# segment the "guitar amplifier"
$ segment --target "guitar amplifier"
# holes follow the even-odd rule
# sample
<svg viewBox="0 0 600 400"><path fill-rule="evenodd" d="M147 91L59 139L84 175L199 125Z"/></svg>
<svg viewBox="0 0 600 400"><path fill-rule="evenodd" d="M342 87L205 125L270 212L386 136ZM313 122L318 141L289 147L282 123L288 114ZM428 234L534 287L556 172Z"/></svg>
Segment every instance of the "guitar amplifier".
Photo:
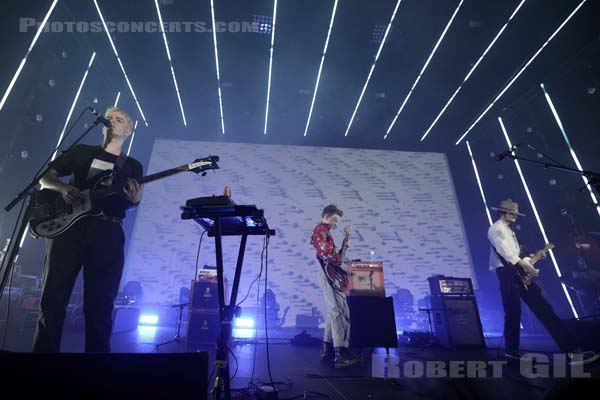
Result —
<svg viewBox="0 0 600 400"><path fill-rule="evenodd" d="M436 275L428 278L430 289L432 295L450 296L457 295L474 295L474 292L472 282L470 278L464 278L448 277L440 275Z"/></svg>
<svg viewBox="0 0 600 400"><path fill-rule="evenodd" d="M349 296L374 296L385 297L385 292L383 272L383 262L359 261L352 261L348 263L350 271L348 279Z"/></svg>
<svg viewBox="0 0 600 400"><path fill-rule="evenodd" d="M220 316L218 310L211 311L209 310L190 310L188 313L188 318L186 338L186 352L194 351L207 345L216 345L220 331Z"/></svg>
<svg viewBox="0 0 600 400"><path fill-rule="evenodd" d="M474 296L455 297L454 296L431 296L431 303L435 333L440 345L448 348L461 347L482 348L486 347L477 304Z"/></svg>
<svg viewBox="0 0 600 400"><path fill-rule="evenodd" d="M192 282L190 294L190 310L219 310L218 284L216 277L202 277L202 274L200 278ZM227 298L227 283L224 282L225 297Z"/></svg>

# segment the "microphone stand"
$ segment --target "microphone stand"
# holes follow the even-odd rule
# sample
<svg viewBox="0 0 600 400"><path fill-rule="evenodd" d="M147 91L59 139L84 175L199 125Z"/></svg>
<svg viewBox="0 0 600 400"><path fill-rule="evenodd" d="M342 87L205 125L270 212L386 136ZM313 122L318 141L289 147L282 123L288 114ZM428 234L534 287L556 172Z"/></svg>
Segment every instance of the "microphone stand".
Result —
<svg viewBox="0 0 600 400"><path fill-rule="evenodd" d="M182 315L183 309L184 307L190 305L187 303L179 303L181 304L173 305L172 308L179 308L178 315L177 329L175 337L173 339L160 343L156 344L155 346L157 350L161 346L172 343L180 343L182 338L181 337L180 333L182 321Z"/></svg>
<svg viewBox="0 0 600 400"><path fill-rule="evenodd" d="M26 198L27 196L31 201L31 196L35 191L40 179L51 169L46 165L52 154L57 151L62 142L53 151L44 164L45 168L42 167L27 186L4 208L6 212L10 211L20 202L25 201L25 211L21 219L17 219L15 226L15 234L11 239L10 243L11 249L4 256L0 265L0 269L2 273L0 277L0 300L3 294L6 283L11 274L12 270L17 259L20 248L20 243L16 243L15 238L21 238L25 232L29 221L30 203ZM69 151L77 144L92 130L100 123L98 116L95 121L83 133L80 137L65 150L65 153ZM67 136L62 139L64 140Z"/></svg>
<svg viewBox="0 0 600 400"><path fill-rule="evenodd" d="M580 170L567 167L555 161L552 163L531 159L523 157L520 157L513 153L507 156L508 157L514 160L519 160L541 165L546 169L554 169L576 174L586 177L588 180L588 184L580 188L579 191L582 192L589 184L600 196L600 173L592 171L586 170ZM549 157L541 153L545 157L549 158Z"/></svg>

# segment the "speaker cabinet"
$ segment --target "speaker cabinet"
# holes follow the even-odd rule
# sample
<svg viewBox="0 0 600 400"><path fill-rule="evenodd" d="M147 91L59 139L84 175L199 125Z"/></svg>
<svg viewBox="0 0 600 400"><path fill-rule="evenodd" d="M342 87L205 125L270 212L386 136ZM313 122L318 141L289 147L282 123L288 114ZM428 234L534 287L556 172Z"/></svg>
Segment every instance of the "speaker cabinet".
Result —
<svg viewBox="0 0 600 400"><path fill-rule="evenodd" d="M192 286L190 300L190 309L204 309L217 310L219 309L218 286L217 281L212 279L200 279L192 282Z"/></svg>
<svg viewBox="0 0 600 400"><path fill-rule="evenodd" d="M579 320L575 319L564 319L563 323L565 327L573 336L576 340L578 345L585 350L589 350L600 351L600 342L598 339L600 336L600 319L583 319Z"/></svg>
<svg viewBox="0 0 600 400"><path fill-rule="evenodd" d="M2 376L2 391L10 397L9 393L21 398L50 398L71 399L114 398L189 398L208 399L208 356L207 352L189 353L142 354L126 353L103 354L69 353L43 354L0 352L0 376Z"/></svg>
<svg viewBox="0 0 600 400"><path fill-rule="evenodd" d="M354 347L379 347L394 348L398 346L398 341L395 322L394 309L392 297L356 296L349 296L347 299L350 312L350 345Z"/></svg>
<svg viewBox="0 0 600 400"><path fill-rule="evenodd" d="M113 326L112 333L135 331L137 328L141 310L139 307L123 306L115 306L113 310Z"/></svg>
<svg viewBox="0 0 600 400"><path fill-rule="evenodd" d="M455 296L431 296L431 301L434 329L440 345L449 348L458 347L486 348L482 327L475 297L469 296L465 297Z"/></svg>
<svg viewBox="0 0 600 400"><path fill-rule="evenodd" d="M188 319L186 339L186 351L194 351L199 348L209 345L216 345L220 332L220 316L218 311L194 310L190 310L188 313Z"/></svg>

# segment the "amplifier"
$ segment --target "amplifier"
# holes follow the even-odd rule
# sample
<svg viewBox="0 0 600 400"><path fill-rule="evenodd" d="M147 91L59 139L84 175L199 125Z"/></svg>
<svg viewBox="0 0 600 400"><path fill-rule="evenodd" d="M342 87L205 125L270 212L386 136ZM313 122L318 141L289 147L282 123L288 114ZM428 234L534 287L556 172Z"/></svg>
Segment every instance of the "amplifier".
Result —
<svg viewBox="0 0 600 400"><path fill-rule="evenodd" d="M188 313L188 320L186 338L186 351L194 351L203 346L208 345L216 345L220 331L220 316L218 311L204 311L190 310Z"/></svg>
<svg viewBox="0 0 600 400"><path fill-rule="evenodd" d="M356 261L352 261L348 263L350 271L348 279L349 296L374 296L385 297L385 292L383 270L383 262Z"/></svg>
<svg viewBox="0 0 600 400"><path fill-rule="evenodd" d="M192 282L190 294L190 309L213 310L219 310L218 284L216 279L206 278L201 278ZM227 283L224 282L225 297L227 297Z"/></svg>
<svg viewBox="0 0 600 400"><path fill-rule="evenodd" d="M464 278L446 277L441 275L437 275L428 278L431 292L431 295L439 295L443 296L448 295L474 295L474 292L472 282L470 278Z"/></svg>
<svg viewBox="0 0 600 400"><path fill-rule="evenodd" d="M437 339L441 345L448 348L459 347L486 348L486 346L476 300L471 296L461 297L441 296L431 296L431 305L433 313L433 323Z"/></svg>

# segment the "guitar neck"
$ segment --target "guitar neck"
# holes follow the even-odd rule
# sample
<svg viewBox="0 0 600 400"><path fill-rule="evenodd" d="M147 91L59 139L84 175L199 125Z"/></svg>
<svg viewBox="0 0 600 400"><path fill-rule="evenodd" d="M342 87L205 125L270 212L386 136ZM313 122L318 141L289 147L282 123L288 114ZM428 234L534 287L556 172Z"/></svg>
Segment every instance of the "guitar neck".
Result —
<svg viewBox="0 0 600 400"><path fill-rule="evenodd" d="M347 249L346 245L349 239L349 233L346 233L344 238L342 242L342 245L341 260L343 264L346 255Z"/></svg>
<svg viewBox="0 0 600 400"><path fill-rule="evenodd" d="M145 176L138 181L141 184L145 184L153 181L158 180L177 173L182 172L189 170L189 168L187 164L167 170L163 171L153 174Z"/></svg>
<svg viewBox="0 0 600 400"><path fill-rule="evenodd" d="M547 252L553 248L551 247L547 248L543 248L545 249L541 250L534 254L535 255L531 257L529 262L533 265L539 261L541 259L546 256Z"/></svg>
<svg viewBox="0 0 600 400"><path fill-rule="evenodd" d="M163 171L153 174L145 176L138 180L138 183L142 185L147 183L161 179L175 174L189 170L189 166L187 164L167 170ZM122 191L125 185L121 185L116 188L118 189L113 188L96 191L93 195L94 199L96 199L122 193Z"/></svg>

